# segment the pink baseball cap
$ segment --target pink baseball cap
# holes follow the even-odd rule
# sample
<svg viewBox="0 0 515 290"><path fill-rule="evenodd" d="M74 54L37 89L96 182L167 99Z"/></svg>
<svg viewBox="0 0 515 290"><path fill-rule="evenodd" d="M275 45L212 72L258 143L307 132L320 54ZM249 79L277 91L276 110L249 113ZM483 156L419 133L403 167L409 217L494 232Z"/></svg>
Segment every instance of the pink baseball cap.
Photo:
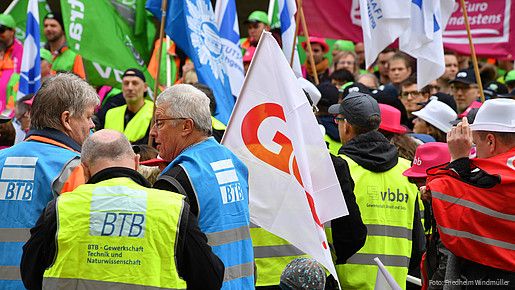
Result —
<svg viewBox="0 0 515 290"><path fill-rule="evenodd" d="M407 133L408 129L400 124L401 120L401 112L396 108L389 105L379 103L379 105L381 116L381 122L379 128L385 131L394 133L403 134Z"/></svg>
<svg viewBox="0 0 515 290"><path fill-rule="evenodd" d="M426 178L427 176L426 170L432 167L436 166L450 162L451 158L448 147L446 143L438 142L428 142L417 147L414 159L411 168L410 168L403 172L403 175L409 177L422 178Z"/></svg>

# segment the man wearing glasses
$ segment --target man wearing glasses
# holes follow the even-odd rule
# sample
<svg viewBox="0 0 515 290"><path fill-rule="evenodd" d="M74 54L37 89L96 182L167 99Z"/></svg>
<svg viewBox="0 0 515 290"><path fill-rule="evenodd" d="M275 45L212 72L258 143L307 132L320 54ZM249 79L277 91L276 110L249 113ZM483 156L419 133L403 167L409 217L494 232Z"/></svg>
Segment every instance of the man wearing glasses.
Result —
<svg viewBox="0 0 515 290"><path fill-rule="evenodd" d="M455 100L457 105L459 115L457 116L460 118L467 115L470 110L474 108L478 108L482 105L477 100L479 96L479 88L476 82L476 78L473 69L465 69L458 72L455 79L450 82L451 93Z"/></svg>
<svg viewBox="0 0 515 290"><path fill-rule="evenodd" d="M399 98L406 110L408 115L408 119L411 120L415 118L411 113L422 109L422 107L419 103L423 103L428 102L429 94L425 94L417 90L416 77L412 76L400 84L401 92ZM407 125L412 126L411 121Z"/></svg>
<svg viewBox="0 0 515 290"><path fill-rule="evenodd" d="M154 185L155 188L176 192L187 196L191 212L198 217L200 230L205 233L214 253L222 260L225 266L223 289L254 289L254 258L249 226L250 222L248 190L248 169L234 154L211 137L212 124L208 97L201 91L191 85L179 84L167 89L159 95L156 101L155 122L150 134L155 140L161 158L171 161Z"/></svg>

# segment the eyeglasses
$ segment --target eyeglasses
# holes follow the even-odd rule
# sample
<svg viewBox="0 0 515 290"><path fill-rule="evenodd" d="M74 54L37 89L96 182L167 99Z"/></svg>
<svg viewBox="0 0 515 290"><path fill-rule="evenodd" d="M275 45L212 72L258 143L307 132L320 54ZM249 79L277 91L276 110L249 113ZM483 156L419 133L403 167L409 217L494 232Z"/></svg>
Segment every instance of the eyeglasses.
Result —
<svg viewBox="0 0 515 290"><path fill-rule="evenodd" d="M410 95L414 97L419 97L423 94L421 92L417 91L404 91L404 93L403 91L401 95L403 99L404 98L408 98L409 94Z"/></svg>
<svg viewBox="0 0 515 290"><path fill-rule="evenodd" d="M334 120L335 124L337 124L341 121L347 120L345 118L339 117L335 117Z"/></svg>
<svg viewBox="0 0 515 290"><path fill-rule="evenodd" d="M343 65L349 65L354 66L355 64L355 62L353 61L339 61L338 64Z"/></svg>
<svg viewBox="0 0 515 290"><path fill-rule="evenodd" d="M155 119L155 121L154 126L155 126L159 129L161 129L164 125L164 121L173 120L184 120L189 118L162 118L160 119Z"/></svg>
<svg viewBox="0 0 515 290"><path fill-rule="evenodd" d="M465 91L466 91L471 88L473 87L471 85L461 84L451 84L450 89L451 87L451 91L456 92L460 90Z"/></svg>

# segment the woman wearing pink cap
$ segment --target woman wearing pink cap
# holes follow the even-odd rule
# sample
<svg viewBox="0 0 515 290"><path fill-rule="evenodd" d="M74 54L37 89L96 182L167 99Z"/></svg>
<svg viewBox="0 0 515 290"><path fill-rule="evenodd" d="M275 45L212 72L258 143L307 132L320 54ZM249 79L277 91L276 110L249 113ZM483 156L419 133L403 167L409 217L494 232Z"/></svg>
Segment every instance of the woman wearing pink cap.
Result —
<svg viewBox="0 0 515 290"><path fill-rule="evenodd" d="M425 287L422 289L427 289L428 280L431 280L431 285L436 285L444 282L447 260L449 252L440 241L432 213L431 204L431 197L429 192L427 192L425 187L427 176L426 170L433 167L450 162L451 158L447 144L439 142L430 142L420 145L417 149L413 160L412 167L405 171L403 175L408 177L410 182L414 183L419 187L424 205L424 228L426 229L427 245L427 250L422 259L421 270Z"/></svg>

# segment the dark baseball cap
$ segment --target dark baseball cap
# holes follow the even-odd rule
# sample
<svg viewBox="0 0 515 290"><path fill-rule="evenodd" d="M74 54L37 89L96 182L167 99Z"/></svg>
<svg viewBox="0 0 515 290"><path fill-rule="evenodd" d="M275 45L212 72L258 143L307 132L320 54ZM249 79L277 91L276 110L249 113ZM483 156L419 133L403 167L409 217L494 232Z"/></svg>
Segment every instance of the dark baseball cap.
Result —
<svg viewBox="0 0 515 290"><path fill-rule="evenodd" d="M508 90L507 86L501 83L496 81L491 81L493 82L488 83L484 89L483 90L485 97L490 98L495 98L499 96L499 95L503 95L508 94Z"/></svg>
<svg viewBox="0 0 515 290"><path fill-rule="evenodd" d="M355 92L351 92L342 100L341 104L336 104L329 107L328 112L335 115L341 113L350 124L365 127L369 127L369 118L375 115L380 116L380 109L377 101L368 94L364 93Z"/></svg>
<svg viewBox="0 0 515 290"><path fill-rule="evenodd" d="M124 73L122 77L122 79L127 76L134 76L139 78L143 80L143 82L146 82L146 80L145 76L141 70L134 68L128 68Z"/></svg>
<svg viewBox="0 0 515 290"><path fill-rule="evenodd" d="M64 24L63 19L61 14L57 12L49 12L44 18L44 20L48 19L52 19L57 21L60 25L62 30L64 31Z"/></svg>
<svg viewBox="0 0 515 290"><path fill-rule="evenodd" d="M0 114L0 124L3 124L8 122L11 121L11 118L7 116Z"/></svg>
<svg viewBox="0 0 515 290"><path fill-rule="evenodd" d="M470 69L464 69L459 71L456 75L455 79L450 81L449 83L461 82L460 83L471 85L470 84L477 84L475 74L473 69L469 68Z"/></svg>

